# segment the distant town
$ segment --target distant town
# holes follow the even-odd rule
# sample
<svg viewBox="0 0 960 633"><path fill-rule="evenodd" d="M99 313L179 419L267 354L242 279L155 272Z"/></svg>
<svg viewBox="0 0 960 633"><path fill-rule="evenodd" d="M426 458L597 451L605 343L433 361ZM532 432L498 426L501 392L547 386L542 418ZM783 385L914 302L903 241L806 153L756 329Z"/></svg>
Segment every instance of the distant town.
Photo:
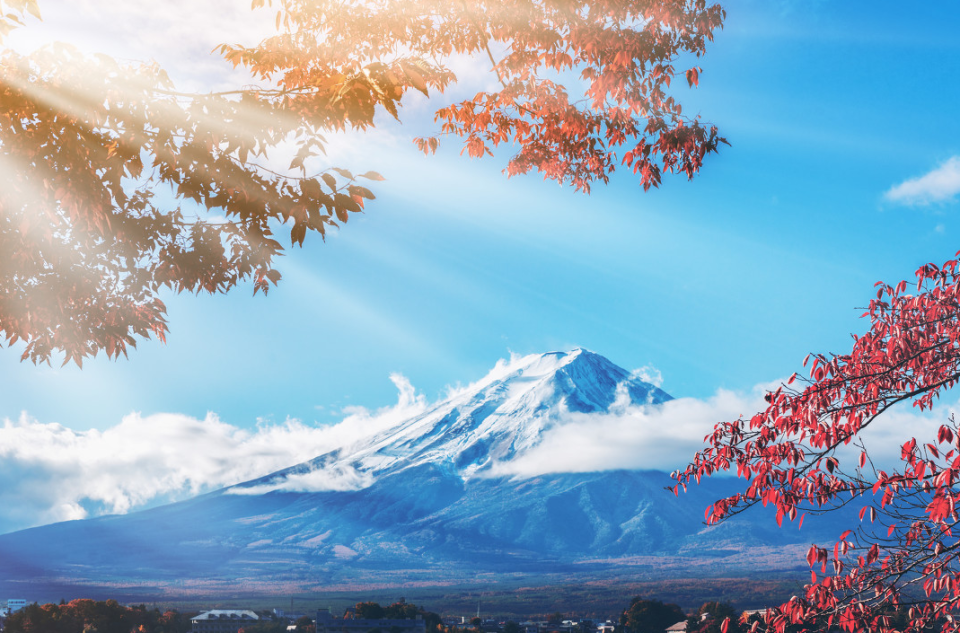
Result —
<svg viewBox="0 0 960 633"><path fill-rule="evenodd" d="M724 620L729 619L728 633L746 633L753 618L759 617L756 611L741 612L726 603L708 602L693 613L685 613L676 605L636 597L619 613L602 620L568 617L560 613L527 618L507 618L481 615L479 605L476 613L467 615L441 615L409 603L402 598L387 607L374 602L360 602L338 614L324 607L314 611L234 609L213 609L189 612L148 608L144 605L121 605L115 600L98 601L83 599L44 604L17 598L7 600L0 609L0 631L7 633L462 633L719 633Z"/></svg>

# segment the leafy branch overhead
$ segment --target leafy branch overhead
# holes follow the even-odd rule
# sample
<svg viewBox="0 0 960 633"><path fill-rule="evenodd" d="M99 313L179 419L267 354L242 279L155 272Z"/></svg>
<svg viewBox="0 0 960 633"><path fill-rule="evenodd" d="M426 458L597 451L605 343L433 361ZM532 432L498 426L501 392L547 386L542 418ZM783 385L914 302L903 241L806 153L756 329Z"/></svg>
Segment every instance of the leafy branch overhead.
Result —
<svg viewBox="0 0 960 633"><path fill-rule="evenodd" d="M350 2L283 0L276 4L277 34L253 47L222 45L217 49L227 61L245 68L265 86L208 94L182 94L157 65L124 65L102 55L88 56L62 43L25 56L8 49L0 54L0 245L0 326L9 344L24 341L23 359L49 362L56 353L77 364L103 350L110 358L125 354L141 338L164 338L168 331L161 291L226 292L246 279L264 293L281 278L273 262L284 251L275 231L288 229L291 244L302 245L308 235L345 223L375 195L361 182L383 179L373 171L358 176L338 167L311 174L312 158L324 153L323 132L369 129L380 109L399 119L402 98L412 89L427 95L442 92L458 78L445 66L454 55L479 55L488 60L500 88L438 109L439 135L462 136L466 153L480 157L502 143L516 149L506 171L511 175L536 169L546 177L585 191L623 164L637 173L644 188L659 186L663 172L676 171L692 177L723 141L715 128L683 114L681 106L668 92L679 55L701 55L725 16L721 8L701 1L615 2L602 1L452 2L448 0ZM0 0L0 38L39 10L35 0ZM287 171L269 167L267 152L292 141L297 150ZM437 150L439 137L414 140L426 152ZM685 70L686 84L696 85L700 70Z"/></svg>
<svg viewBox="0 0 960 633"><path fill-rule="evenodd" d="M227 59L292 92L301 92L305 86L338 84L351 121L360 126L372 125L372 102L381 104L395 117L400 96L411 86L427 95L430 88L442 90L457 78L440 62L455 54L488 59L499 86L497 91L481 91L472 98L437 110L442 134L464 137L464 151L478 158L504 142L519 148L506 169L511 176L536 169L547 177L588 192L593 181L606 182L619 163L639 174L644 189L659 185L664 171L677 171L693 177L706 155L725 142L716 128L684 114L681 104L668 93L680 55L701 56L726 15L719 5L707 6L705 0L624 1L620 0L528 0L524 2L441 0L401 2L394 0L352 1L278 0L277 24L286 31L252 48L221 46ZM430 152L437 149L437 137L416 139L421 149ZM684 71L688 86L698 85L700 67ZM344 84L344 77L364 77L362 84ZM614 150L624 147L622 158Z"/></svg>

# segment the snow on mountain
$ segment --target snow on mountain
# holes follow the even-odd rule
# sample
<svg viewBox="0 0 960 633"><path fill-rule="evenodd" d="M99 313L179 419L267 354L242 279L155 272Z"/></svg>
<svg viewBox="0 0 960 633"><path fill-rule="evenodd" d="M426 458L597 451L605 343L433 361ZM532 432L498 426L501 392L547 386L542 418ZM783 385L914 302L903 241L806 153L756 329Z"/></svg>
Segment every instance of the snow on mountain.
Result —
<svg viewBox="0 0 960 633"><path fill-rule="evenodd" d="M530 355L499 362L489 374L477 382L454 392L422 413L348 447L322 455L310 461L228 489L227 493L245 495L287 490L300 492L359 489L371 486L377 477L428 464L456 473L465 480L489 474L495 464L511 461L537 445L546 431L563 422L566 413L572 411L580 413L605 412L613 405L656 405L672 399L666 392L626 371L598 354L582 349Z"/></svg>

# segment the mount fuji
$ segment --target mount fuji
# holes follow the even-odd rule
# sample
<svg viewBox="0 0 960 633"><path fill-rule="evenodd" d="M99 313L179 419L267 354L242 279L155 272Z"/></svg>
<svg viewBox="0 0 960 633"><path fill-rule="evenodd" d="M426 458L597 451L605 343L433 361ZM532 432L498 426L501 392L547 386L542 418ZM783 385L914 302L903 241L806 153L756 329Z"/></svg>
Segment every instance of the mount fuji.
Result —
<svg viewBox="0 0 960 633"><path fill-rule="evenodd" d="M256 494L278 490L303 491L318 487L350 487L429 465L465 481L495 474L498 465L512 462L539 444L544 434L561 423L561 419L567 412L588 413L606 412L618 399L622 404L655 405L674 399L658 387L642 381L598 354L578 349L568 353L556 352L530 356L499 364L484 378L467 389L454 393L424 412L346 448L322 455L310 461L227 490L232 494Z"/></svg>
<svg viewBox="0 0 960 633"><path fill-rule="evenodd" d="M484 379L449 396L424 411L352 444L266 476L176 503L134 513L53 524L0 536L0 584L9 591L53 592L72 587L132 589L154 595L210 595L227 588L255 594L495 581L499 578L575 578L644 577L796 569L811 538L832 539L840 533L835 521L808 522L803 532L780 530L761 512L746 513L717 527L702 524L704 507L737 488L735 480L713 479L677 498L663 489L672 482L666 473L652 470L572 472L520 477L510 467L542 445L545 434L565 423L570 414L603 414L618 406L659 407L673 397L593 352L576 350L528 356L499 364Z"/></svg>

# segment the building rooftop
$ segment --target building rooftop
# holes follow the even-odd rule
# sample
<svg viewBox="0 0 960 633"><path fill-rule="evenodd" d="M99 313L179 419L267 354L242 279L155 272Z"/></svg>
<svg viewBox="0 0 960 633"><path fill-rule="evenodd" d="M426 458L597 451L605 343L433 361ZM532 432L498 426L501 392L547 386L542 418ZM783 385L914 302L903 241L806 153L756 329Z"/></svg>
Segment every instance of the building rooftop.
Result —
<svg viewBox="0 0 960 633"><path fill-rule="evenodd" d="M228 620L259 620L259 616L251 610L212 610L198 615L190 621Z"/></svg>

